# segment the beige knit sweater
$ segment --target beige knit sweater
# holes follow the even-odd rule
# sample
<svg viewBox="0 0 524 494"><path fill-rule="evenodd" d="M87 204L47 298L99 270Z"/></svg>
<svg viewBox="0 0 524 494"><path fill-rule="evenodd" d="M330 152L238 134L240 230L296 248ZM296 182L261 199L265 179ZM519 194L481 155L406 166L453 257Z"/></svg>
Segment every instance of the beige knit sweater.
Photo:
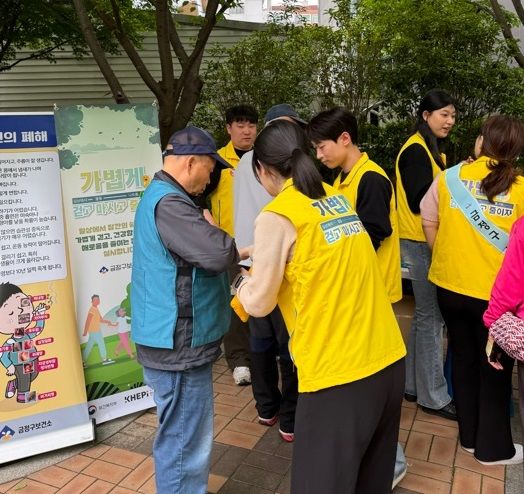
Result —
<svg viewBox="0 0 524 494"><path fill-rule="evenodd" d="M253 264L249 275L240 286L237 291L237 295L247 313L255 317L262 317L270 313L275 307L277 303L277 297L284 274L286 264L292 259L296 238L296 230L292 223L285 217L273 212L261 212L255 222L254 244L252 256Z"/></svg>

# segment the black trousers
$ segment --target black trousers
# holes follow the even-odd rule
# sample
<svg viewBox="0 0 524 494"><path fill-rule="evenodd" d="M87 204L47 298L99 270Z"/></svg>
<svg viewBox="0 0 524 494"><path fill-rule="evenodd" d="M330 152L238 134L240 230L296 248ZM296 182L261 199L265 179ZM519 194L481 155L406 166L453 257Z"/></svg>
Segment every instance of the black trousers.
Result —
<svg viewBox="0 0 524 494"><path fill-rule="evenodd" d="M225 358L230 369L232 370L236 367L250 367L249 344L249 329L247 323L242 322L236 314L232 311L230 327L229 331L224 335L223 339Z"/></svg>
<svg viewBox="0 0 524 494"><path fill-rule="evenodd" d="M259 416L263 418L271 418L278 413L280 421L280 429L284 432L294 432L295 414L298 392L298 383L296 370L289 354L288 347L289 337L280 311L277 306L269 315L262 318L251 317L248 321L250 330L251 370L252 388ZM279 375L278 364L280 368L281 390L279 388Z"/></svg>
<svg viewBox="0 0 524 494"><path fill-rule="evenodd" d="M405 379L405 360L401 359L388 367L364 379L310 393L300 393L297 405L291 483L291 494L391 494L397 446L402 401Z"/></svg>
<svg viewBox="0 0 524 494"><path fill-rule="evenodd" d="M504 370L496 370L488 363L485 350L489 332L483 323L482 317L488 305L486 301L459 294L437 286L437 294L439 306L448 331L449 342L452 348L453 379L454 396L457 412L460 439L462 446L475 449L475 458L484 461L494 461L511 458L515 455L510 424L510 404L512 385L512 373L514 360L503 353L501 360Z"/></svg>
<svg viewBox="0 0 524 494"><path fill-rule="evenodd" d="M236 314L234 311L232 311L229 331L224 335L223 339L225 358L230 369L232 370L236 367L250 367L249 342L249 330L248 323L243 322ZM234 278L241 268L237 267L229 271L230 281Z"/></svg>

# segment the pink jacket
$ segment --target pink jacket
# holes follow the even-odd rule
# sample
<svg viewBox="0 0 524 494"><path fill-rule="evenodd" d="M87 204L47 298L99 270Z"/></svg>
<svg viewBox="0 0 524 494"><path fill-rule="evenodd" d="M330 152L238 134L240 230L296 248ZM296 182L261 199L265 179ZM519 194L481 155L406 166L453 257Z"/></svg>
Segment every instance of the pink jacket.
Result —
<svg viewBox="0 0 524 494"><path fill-rule="evenodd" d="M489 327L506 312L511 312L521 319L524 319L524 217L521 218L515 222L512 228L509 242L502 265L494 284L492 290L488 308L484 314L483 319L486 327Z"/></svg>

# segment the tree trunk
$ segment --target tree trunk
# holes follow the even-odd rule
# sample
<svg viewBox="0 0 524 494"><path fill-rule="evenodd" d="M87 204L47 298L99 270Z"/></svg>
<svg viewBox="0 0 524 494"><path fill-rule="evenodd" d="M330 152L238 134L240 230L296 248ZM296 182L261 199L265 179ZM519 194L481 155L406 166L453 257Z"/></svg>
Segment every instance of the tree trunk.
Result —
<svg viewBox="0 0 524 494"><path fill-rule="evenodd" d="M108 62L104 52L97 38L93 27L87 13L83 0L73 0L74 5L79 19L80 25L86 41L98 66L110 89L116 103L128 103L130 102L111 67Z"/></svg>

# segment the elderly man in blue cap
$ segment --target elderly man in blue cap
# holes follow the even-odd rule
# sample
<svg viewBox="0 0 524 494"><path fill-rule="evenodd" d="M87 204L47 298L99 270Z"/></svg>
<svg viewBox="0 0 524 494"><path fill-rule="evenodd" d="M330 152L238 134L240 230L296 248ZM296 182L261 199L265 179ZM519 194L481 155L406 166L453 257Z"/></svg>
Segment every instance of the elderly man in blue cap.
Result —
<svg viewBox="0 0 524 494"><path fill-rule="evenodd" d="M240 257L233 239L225 232L207 221L191 197L200 194L209 182L210 174L215 166L230 167L218 154L213 137L198 127L188 127L173 134L164 153L163 169L157 172L141 198L135 217L131 298L132 306L132 336L137 348L137 359L143 367L145 382L153 389L158 419L158 429L153 448L157 493L206 493L213 437L213 405L212 364L219 356L222 337L229 327L230 315L230 291L227 270L238 263Z"/></svg>

